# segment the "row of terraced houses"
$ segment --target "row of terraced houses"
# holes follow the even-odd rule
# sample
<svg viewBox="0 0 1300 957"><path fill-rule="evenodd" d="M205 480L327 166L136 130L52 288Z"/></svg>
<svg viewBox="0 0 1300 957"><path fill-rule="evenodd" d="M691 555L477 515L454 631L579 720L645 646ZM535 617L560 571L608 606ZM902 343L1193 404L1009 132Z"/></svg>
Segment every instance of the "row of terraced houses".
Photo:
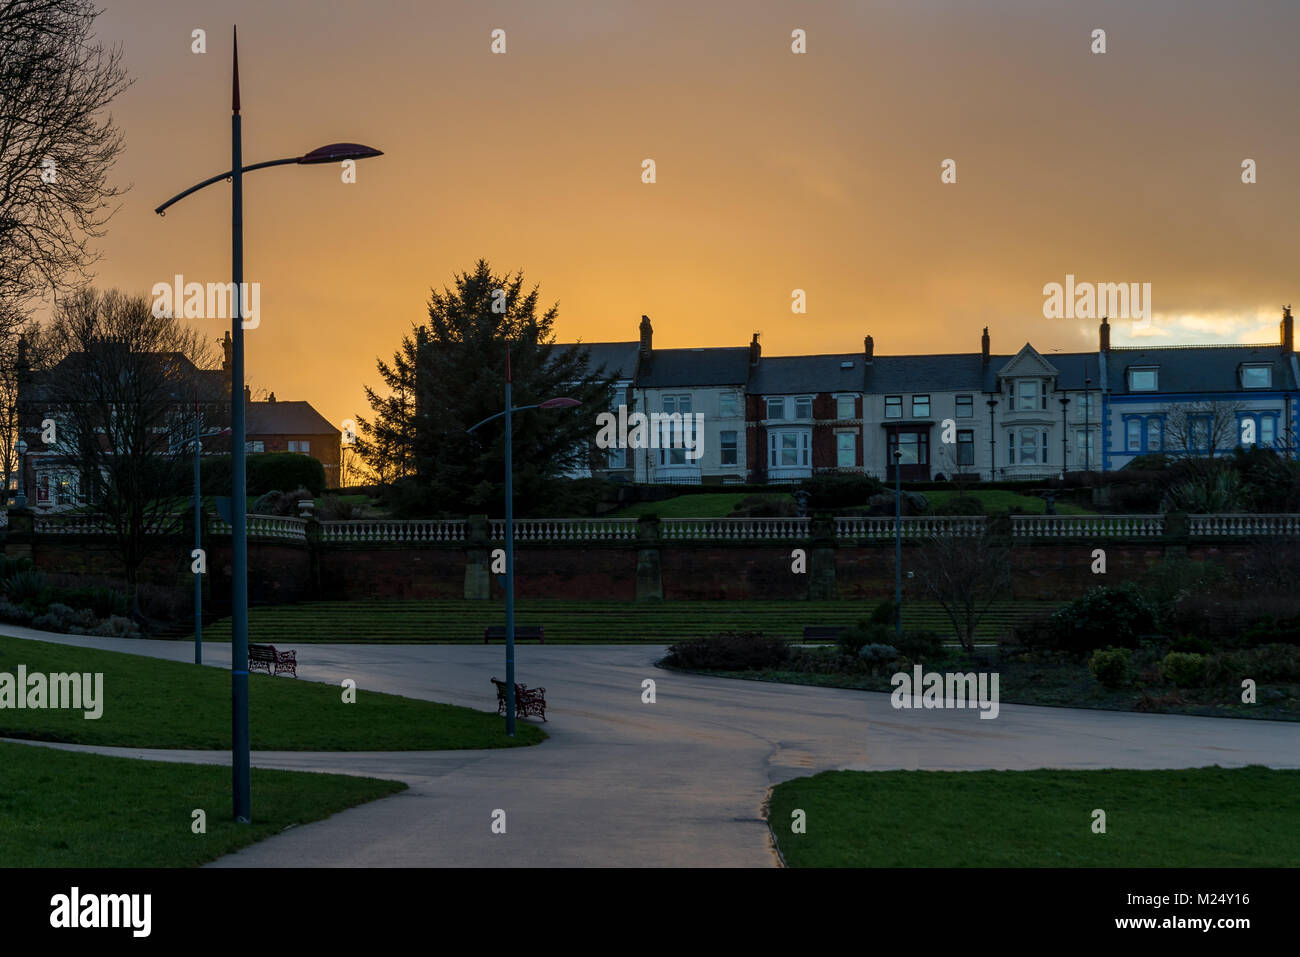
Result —
<svg viewBox="0 0 1300 957"><path fill-rule="evenodd" d="M986 327L979 352L932 355L880 355L868 334L860 352L828 355L763 357L756 332L748 347L655 349L650 319L642 316L639 341L591 343L591 364L617 376L611 410L702 416L703 429L692 448L618 448L600 452L589 474L636 482L689 484L789 482L822 473L862 473L893 480L896 460L903 480L928 480L960 474L1008 480L1043 477L1067 471L1120 469L1137 456L1174 450L1176 421L1180 452L1228 453L1235 445L1256 443L1293 456L1297 447L1299 380L1291 307L1284 308L1278 344L1142 347L1111 347L1109 321L1101 320L1097 351L1041 354L1028 342L1014 354L994 354ZM1231 419L1222 429L1212 419Z"/></svg>

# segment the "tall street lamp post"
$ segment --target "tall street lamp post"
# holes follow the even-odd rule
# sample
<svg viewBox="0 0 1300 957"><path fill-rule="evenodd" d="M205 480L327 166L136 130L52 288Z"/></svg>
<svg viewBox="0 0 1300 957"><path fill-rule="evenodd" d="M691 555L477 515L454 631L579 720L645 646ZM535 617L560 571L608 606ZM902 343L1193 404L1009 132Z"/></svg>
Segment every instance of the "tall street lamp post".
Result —
<svg viewBox="0 0 1300 957"><path fill-rule="evenodd" d="M1062 465L1061 476L1063 482L1067 469L1067 458L1068 452L1067 439L1068 433L1067 408L1071 400L1064 396L1059 399L1062 409Z"/></svg>
<svg viewBox="0 0 1300 957"><path fill-rule="evenodd" d="M896 580L895 603L895 624L896 638L901 640L901 583L902 579L901 568L901 459L902 455L901 448L896 445L893 454L895 466L896 492ZM897 434L895 433L897 443Z"/></svg>
<svg viewBox="0 0 1300 957"><path fill-rule="evenodd" d="M1092 441L1092 435L1090 429L1090 422L1089 417L1090 413L1091 397L1090 388L1091 382L1091 378L1085 378L1085 385L1085 471L1090 471L1090 456Z"/></svg>
<svg viewBox="0 0 1300 957"><path fill-rule="evenodd" d="M498 418L505 416L505 531L506 585L506 685L507 691L506 714L506 730L509 737L515 736L515 660L513 524L512 417L512 413L533 409L573 408L582 404L574 398L553 398L538 404L512 408L510 355L507 345L505 384L505 410L482 420L466 430L467 434L472 433L481 426Z"/></svg>
<svg viewBox="0 0 1300 957"><path fill-rule="evenodd" d="M242 137L236 29L233 62L231 140L231 170L202 181L163 203L154 210L161 216L167 208L192 193L225 179L232 183L232 275L233 281L231 375L232 441L232 660L232 767L234 818L241 823L251 822L251 806L247 652L248 632L246 494L243 324L241 314L243 288L242 174L267 167L291 164L306 165L328 164L383 155L379 150L353 143L332 144L303 155L244 166L242 160Z"/></svg>
<svg viewBox="0 0 1300 957"><path fill-rule="evenodd" d="M989 408L990 422L990 481L996 481L995 448L995 440L996 432L994 416L995 408L998 403L998 399L990 399L986 401Z"/></svg>

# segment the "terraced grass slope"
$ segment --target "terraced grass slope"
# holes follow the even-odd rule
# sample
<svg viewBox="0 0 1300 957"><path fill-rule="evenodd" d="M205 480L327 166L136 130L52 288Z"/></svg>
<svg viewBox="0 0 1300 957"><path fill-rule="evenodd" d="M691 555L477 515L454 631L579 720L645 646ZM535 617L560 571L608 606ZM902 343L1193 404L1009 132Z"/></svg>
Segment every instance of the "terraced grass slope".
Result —
<svg viewBox="0 0 1300 957"><path fill-rule="evenodd" d="M516 625L543 625L548 643L584 642L603 643L670 643L680 639L713 635L723 630L752 631L793 638L801 637L804 625L849 625L870 613L872 602L830 601L694 601L648 603L544 600L527 600L516 604ZM449 600L385 600L350 602L324 602L252 608L250 612L250 640L274 644L301 642L481 642L484 627L504 623L504 605L500 602ZM984 640L996 640L1016 621L1054 609L1055 603L1006 601L995 604L981 623L979 634ZM940 606L934 603L904 603L903 628L932 630L946 636L952 631ZM229 641L230 620L222 619L204 628L205 641Z"/></svg>

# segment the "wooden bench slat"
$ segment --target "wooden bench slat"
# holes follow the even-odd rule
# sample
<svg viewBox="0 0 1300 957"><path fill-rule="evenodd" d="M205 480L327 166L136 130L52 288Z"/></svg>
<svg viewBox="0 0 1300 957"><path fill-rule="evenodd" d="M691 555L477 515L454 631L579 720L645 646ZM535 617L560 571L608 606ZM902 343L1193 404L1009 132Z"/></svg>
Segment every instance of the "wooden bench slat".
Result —
<svg viewBox="0 0 1300 957"><path fill-rule="evenodd" d="M541 687L530 689L519 683L515 683L515 692L516 717L539 716L546 722L545 712L546 704L544 695L546 689ZM498 714L505 716L507 703L507 683L494 677L490 680L496 687L498 699Z"/></svg>
<svg viewBox="0 0 1300 957"><path fill-rule="evenodd" d="M296 650L279 651L272 645L249 643L248 648L248 668L250 672L260 670L276 675L284 671L296 677Z"/></svg>

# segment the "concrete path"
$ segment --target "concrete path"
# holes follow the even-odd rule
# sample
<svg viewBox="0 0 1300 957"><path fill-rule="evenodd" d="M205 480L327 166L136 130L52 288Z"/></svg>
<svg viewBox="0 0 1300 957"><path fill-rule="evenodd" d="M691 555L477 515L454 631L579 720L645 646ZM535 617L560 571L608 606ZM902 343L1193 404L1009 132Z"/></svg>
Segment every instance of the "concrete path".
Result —
<svg viewBox="0 0 1300 957"><path fill-rule="evenodd" d="M769 866L775 862L761 808L769 785L825 769L900 769L1167 768L1258 764L1300 768L1300 724L1003 705L997 720L980 720L978 710L893 710L888 695L678 675L652 666L663 650L644 646L524 646L518 649L518 681L547 688L550 740L537 747L491 751L343 753L254 752L253 766L361 774L403 780L411 790L290 831L215 862L213 866L487 866L496 865ZM504 676L504 651L497 646L298 645L300 678L335 683L353 677L359 688L495 710L495 694L488 678ZM192 661L192 644L55 636L4 626L2 633ZM203 763L229 763L229 753L78 747L93 752ZM229 644L205 647L205 664L228 668ZM507 834L490 833L495 809L506 811ZM656 704L642 703L642 680L656 681Z"/></svg>

